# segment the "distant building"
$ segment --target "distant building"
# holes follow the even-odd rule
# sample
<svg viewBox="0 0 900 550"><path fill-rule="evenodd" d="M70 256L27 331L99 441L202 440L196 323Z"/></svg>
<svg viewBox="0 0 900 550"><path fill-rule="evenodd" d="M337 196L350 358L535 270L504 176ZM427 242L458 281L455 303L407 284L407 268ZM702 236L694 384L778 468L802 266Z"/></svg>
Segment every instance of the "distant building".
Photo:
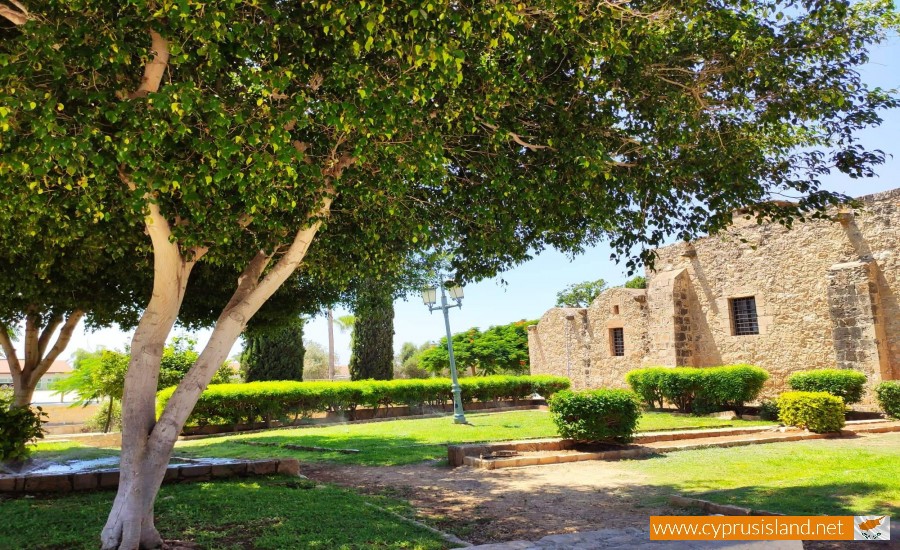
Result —
<svg viewBox="0 0 900 550"><path fill-rule="evenodd" d="M900 189L859 198L864 207L833 209L831 219L796 223L791 231L777 224L759 225L737 212L734 226L724 234L659 248L655 272L648 271L646 290L615 288L604 291L588 308L553 308L529 332L531 373L569 375L575 388L624 387L627 371L646 366L710 366L748 362L766 369L773 376L765 392L772 393L784 389L786 378L794 371L823 368L855 369L867 375L870 387L884 380L900 380Z"/></svg>
<svg viewBox="0 0 900 550"><path fill-rule="evenodd" d="M68 377L72 373L73 369L68 362L61 360L56 360L51 365L46 374L42 375L35 389L41 391L50 389L50 385L56 380ZM0 359L0 387L5 386L12 387L13 381L8 361L5 359Z"/></svg>

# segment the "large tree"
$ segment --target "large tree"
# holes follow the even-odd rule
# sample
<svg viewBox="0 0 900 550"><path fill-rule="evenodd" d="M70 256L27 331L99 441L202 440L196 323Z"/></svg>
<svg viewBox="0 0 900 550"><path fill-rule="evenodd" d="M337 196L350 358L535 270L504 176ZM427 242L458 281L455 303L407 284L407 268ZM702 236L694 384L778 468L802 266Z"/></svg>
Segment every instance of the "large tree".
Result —
<svg viewBox="0 0 900 550"><path fill-rule="evenodd" d="M451 249L459 281L492 275L551 245L573 254L602 237L634 261L652 262L650 250L671 233L681 239L725 228L737 207L786 223L846 198L820 190L820 177L833 169L855 176L867 175L884 156L857 145L855 131L880 121L876 111L896 101L861 82L855 68L867 60L866 49L882 37L890 2L809 1L638 3L555 0L471 3L426 1L403 4L338 0L287 3L272 1L79 0L28 5L27 0L0 0L0 184L5 206L26 220L47 213L48 236L65 239L63 228L91 234L107 216L146 239L144 249L153 250L152 291L134 335L123 400L123 442L119 488L102 539L103 548L149 548L161 545L152 510L174 443L191 409L249 320L296 270L305 281L346 281L393 272L411 250L424 246ZM239 273L207 345L157 419L155 392L162 351L198 264ZM769 201L782 193L797 196L795 203ZM17 230L14 218L3 227L4 235Z"/></svg>

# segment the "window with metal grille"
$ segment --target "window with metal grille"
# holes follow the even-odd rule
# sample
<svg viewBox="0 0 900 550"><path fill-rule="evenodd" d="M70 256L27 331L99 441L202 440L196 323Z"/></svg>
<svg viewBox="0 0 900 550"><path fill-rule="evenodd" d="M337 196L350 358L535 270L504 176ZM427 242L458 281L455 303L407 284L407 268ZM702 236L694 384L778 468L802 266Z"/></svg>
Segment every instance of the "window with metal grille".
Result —
<svg viewBox="0 0 900 550"><path fill-rule="evenodd" d="M610 338L612 355L617 356L625 356L624 335L624 328L612 328L610 331Z"/></svg>
<svg viewBox="0 0 900 550"><path fill-rule="evenodd" d="M759 334L759 328L755 297L731 298L731 310L733 335L755 335Z"/></svg>

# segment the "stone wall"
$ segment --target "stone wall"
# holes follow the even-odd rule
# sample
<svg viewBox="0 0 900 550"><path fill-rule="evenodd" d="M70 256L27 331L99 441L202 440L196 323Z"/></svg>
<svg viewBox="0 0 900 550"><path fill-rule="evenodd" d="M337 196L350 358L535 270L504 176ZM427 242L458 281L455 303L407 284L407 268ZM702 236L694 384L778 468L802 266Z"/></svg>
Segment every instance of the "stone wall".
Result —
<svg viewBox="0 0 900 550"><path fill-rule="evenodd" d="M885 379L900 379L900 189L860 198L863 208L833 210L831 219L797 223L791 230L779 225L759 225L738 215L732 228L722 234L659 249L655 272L647 272L648 288L628 317L619 318L625 333L626 357L610 357L608 338L611 301L623 299L625 289L608 289L588 308L587 325L580 330L594 338L581 344L588 347L590 362L582 369L590 374L582 382L588 387L623 385L624 371L641 366L710 366L741 363L760 365L773 375L765 393L772 394L784 389L786 378L795 371L820 368L855 368L867 374L871 385ZM558 310L550 310L530 334L539 334L544 352L531 351L532 373L566 374L559 370L559 345L545 345L562 339ZM759 334L734 336L731 311L733 298L755 297Z"/></svg>

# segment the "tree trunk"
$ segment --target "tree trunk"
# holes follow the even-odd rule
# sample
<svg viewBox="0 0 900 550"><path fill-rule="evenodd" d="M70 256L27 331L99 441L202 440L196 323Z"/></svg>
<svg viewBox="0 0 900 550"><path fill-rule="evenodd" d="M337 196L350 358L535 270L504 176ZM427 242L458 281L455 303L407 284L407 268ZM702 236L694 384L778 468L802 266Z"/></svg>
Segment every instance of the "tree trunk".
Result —
<svg viewBox="0 0 900 550"><path fill-rule="evenodd" d="M329 380L334 380L335 374L335 359L334 326L333 310L329 308L327 313L328 329L329 355L329 363L328 376Z"/></svg>
<svg viewBox="0 0 900 550"><path fill-rule="evenodd" d="M0 345L3 349L7 359L13 381L14 393L12 407L28 407L32 402L35 389L41 378L65 349L70 341L74 330L84 315L84 311L76 310L69 314L63 323L63 315L50 315L42 328L42 315L32 312L26 315L26 326L24 348L25 352L23 360L20 360L9 336L8 326L0 323ZM62 327L52 348L46 349L61 323Z"/></svg>

